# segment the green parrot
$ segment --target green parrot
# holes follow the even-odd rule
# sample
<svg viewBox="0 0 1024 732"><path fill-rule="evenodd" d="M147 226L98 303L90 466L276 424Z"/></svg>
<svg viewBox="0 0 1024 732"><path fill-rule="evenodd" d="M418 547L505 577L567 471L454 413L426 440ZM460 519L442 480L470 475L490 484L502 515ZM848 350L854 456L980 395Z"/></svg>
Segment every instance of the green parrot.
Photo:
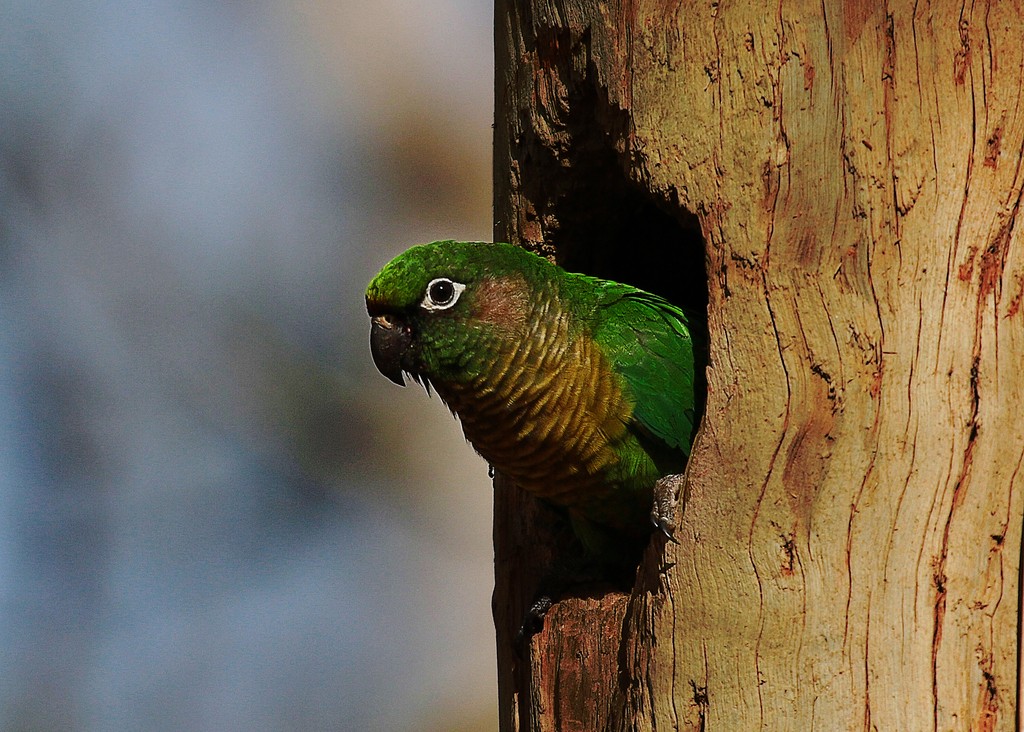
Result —
<svg viewBox="0 0 1024 732"><path fill-rule="evenodd" d="M467 440L491 466L540 499L564 508L581 543L594 556L610 562L634 555L650 538L652 523L671 537L672 519L699 414L698 373L690 322L682 310L660 297L628 285L569 272L519 247L497 243L442 241L412 247L388 263L369 283L365 301L371 319L370 350L377 370L397 384L404 385L403 371L430 391L431 386L461 422Z"/></svg>

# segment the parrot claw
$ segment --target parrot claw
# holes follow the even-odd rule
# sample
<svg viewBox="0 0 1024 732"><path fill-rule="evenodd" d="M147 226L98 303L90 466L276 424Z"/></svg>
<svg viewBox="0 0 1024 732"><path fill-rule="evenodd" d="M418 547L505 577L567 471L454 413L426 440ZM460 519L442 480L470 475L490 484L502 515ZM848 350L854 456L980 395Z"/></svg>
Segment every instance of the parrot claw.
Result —
<svg viewBox="0 0 1024 732"><path fill-rule="evenodd" d="M675 526L668 522L664 522L657 520L653 520L652 522L660 533L669 541L673 543L679 544L679 542L674 535Z"/></svg>
<svg viewBox="0 0 1024 732"><path fill-rule="evenodd" d="M668 540L678 544L678 540L673 536L676 528L675 513L683 492L684 478L683 474L667 475L658 480L654 487L654 498L651 513L651 522Z"/></svg>

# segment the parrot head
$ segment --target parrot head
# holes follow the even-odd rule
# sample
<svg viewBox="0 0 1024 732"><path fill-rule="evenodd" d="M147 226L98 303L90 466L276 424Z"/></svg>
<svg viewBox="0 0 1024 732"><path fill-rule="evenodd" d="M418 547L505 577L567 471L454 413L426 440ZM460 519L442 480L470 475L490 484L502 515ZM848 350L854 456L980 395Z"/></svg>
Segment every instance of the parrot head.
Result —
<svg viewBox="0 0 1024 732"><path fill-rule="evenodd" d="M370 346L373 361L379 371L396 384L405 386L404 372L428 388L431 383L466 380L480 374L499 343L508 344L526 316L529 294L526 276L551 265L544 259L512 245L469 242L442 241L413 247L389 262L370 282L366 295L366 306L371 319Z"/></svg>

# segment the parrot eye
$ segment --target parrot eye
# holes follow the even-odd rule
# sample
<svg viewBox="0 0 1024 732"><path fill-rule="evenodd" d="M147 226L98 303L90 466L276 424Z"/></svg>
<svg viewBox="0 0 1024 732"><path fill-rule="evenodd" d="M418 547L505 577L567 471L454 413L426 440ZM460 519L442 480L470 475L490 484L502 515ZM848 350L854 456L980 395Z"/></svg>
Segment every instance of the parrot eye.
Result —
<svg viewBox="0 0 1024 732"><path fill-rule="evenodd" d="M426 293L421 304L427 310L443 310L452 307L457 301L461 293L465 289L465 285L446 278L436 278L427 285Z"/></svg>

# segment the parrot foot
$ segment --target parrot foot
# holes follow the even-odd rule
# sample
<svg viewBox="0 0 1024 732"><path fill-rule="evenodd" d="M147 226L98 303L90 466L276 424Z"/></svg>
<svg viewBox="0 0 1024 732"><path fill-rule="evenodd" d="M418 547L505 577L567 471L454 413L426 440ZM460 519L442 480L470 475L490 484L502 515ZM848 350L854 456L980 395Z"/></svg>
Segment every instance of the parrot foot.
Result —
<svg viewBox="0 0 1024 732"><path fill-rule="evenodd" d="M523 620L515 636L515 648L521 648L528 642L530 638L542 629L545 616L554 603L553 598L547 594L542 594L535 599L524 614Z"/></svg>
<svg viewBox="0 0 1024 732"><path fill-rule="evenodd" d="M656 482L653 493L654 498L650 517L653 524L670 542L679 543L673 535L676 528L675 517L676 509L681 499L685 482L683 474L674 474L663 477Z"/></svg>
<svg viewBox="0 0 1024 732"><path fill-rule="evenodd" d="M555 604L569 597L590 597L603 595L610 590L628 592L635 579L635 565L630 569L609 566L589 555L572 553L559 557L540 579L532 601L523 613L521 623L515 634L515 647L520 654L529 647L531 638L543 630L547 614Z"/></svg>

